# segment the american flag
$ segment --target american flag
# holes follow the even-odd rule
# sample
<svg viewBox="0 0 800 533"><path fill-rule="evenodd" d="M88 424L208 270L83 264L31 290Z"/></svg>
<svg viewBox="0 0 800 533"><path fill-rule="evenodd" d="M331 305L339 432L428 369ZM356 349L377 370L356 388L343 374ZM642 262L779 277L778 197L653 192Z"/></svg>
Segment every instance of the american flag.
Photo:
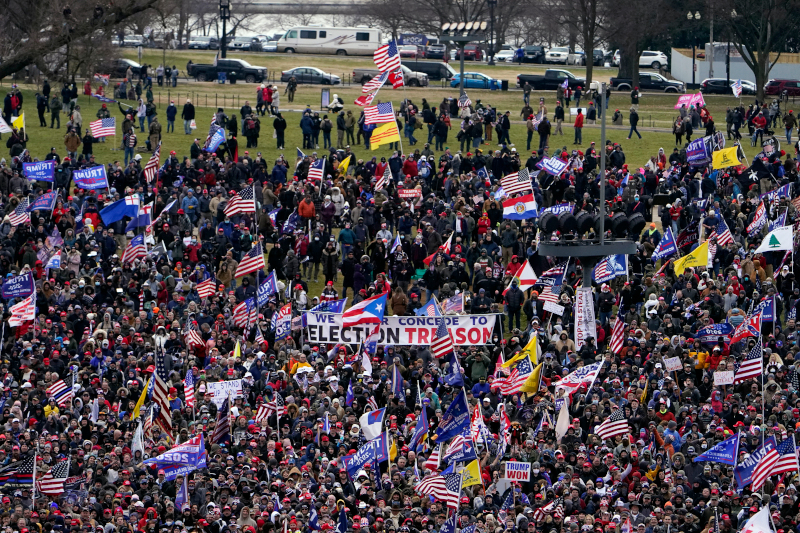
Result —
<svg viewBox="0 0 800 533"><path fill-rule="evenodd" d="M256 305L255 298L251 297L238 304L234 309L233 314L233 321L236 326L242 328L249 328L254 324L257 318L258 309Z"/></svg>
<svg viewBox="0 0 800 533"><path fill-rule="evenodd" d="M253 273L265 268L266 265L264 259L262 247L260 242L250 250L242 259L237 268L235 276L236 278Z"/></svg>
<svg viewBox="0 0 800 533"><path fill-rule="evenodd" d="M143 435L150 435L152 430L153 424L153 413L154 407L152 404L148 409L144 417L143 428Z"/></svg>
<svg viewBox="0 0 800 533"><path fill-rule="evenodd" d="M380 89L388 78L388 72L383 72L377 77L372 79L366 83L362 87L362 94L366 94Z"/></svg>
<svg viewBox="0 0 800 533"><path fill-rule="evenodd" d="M115 118L100 119L89 123L90 130L92 137L101 138L99 137L114 136L116 133L116 125Z"/></svg>
<svg viewBox="0 0 800 533"><path fill-rule="evenodd" d="M798 471L798 460L796 450L796 446L794 437L791 437L784 440L776 446L779 456L779 458L770 475L776 475L791 472Z"/></svg>
<svg viewBox="0 0 800 533"><path fill-rule="evenodd" d="M166 355L163 349L156 352L155 363L154 384L152 398L153 403L159 407L159 411L155 421L168 436L172 439L172 418L168 395L169 386L169 376L167 371L165 361Z"/></svg>
<svg viewBox="0 0 800 533"><path fill-rule="evenodd" d="M0 487L4 487L8 488L26 485L32 485L33 481L33 477L36 453L24 460L15 462L0 469Z"/></svg>
<svg viewBox="0 0 800 533"><path fill-rule="evenodd" d="M367 401L367 408L369 411L373 411L378 409L377 402L374 396L370 396Z"/></svg>
<svg viewBox="0 0 800 533"><path fill-rule="evenodd" d="M404 74L401 68L389 74L389 81L392 85L394 90L404 86Z"/></svg>
<svg viewBox="0 0 800 533"><path fill-rule="evenodd" d="M747 231L749 236L753 236L766 225L767 221L767 214L765 205L763 201L762 201L757 208L755 212L753 220L749 226L748 224Z"/></svg>
<svg viewBox="0 0 800 533"><path fill-rule="evenodd" d="M742 91L742 85L741 80L736 80L731 86L734 96L738 98L741 95Z"/></svg>
<svg viewBox="0 0 800 533"><path fill-rule="evenodd" d="M553 514L554 519L563 519L564 515L564 511L563 498L559 497L548 504L535 510L534 509L533 520L537 522L541 522L547 514Z"/></svg>
<svg viewBox="0 0 800 533"><path fill-rule="evenodd" d="M435 447L423 466L427 469L433 471L438 470L440 461L442 443L438 443Z"/></svg>
<svg viewBox="0 0 800 533"><path fill-rule="evenodd" d="M317 180L321 181L324 177L325 158L315 160L310 166L307 177L310 180Z"/></svg>
<svg viewBox="0 0 800 533"><path fill-rule="evenodd" d="M532 193L532 186L529 172L525 167L516 172L506 175L501 178L501 184L506 194L510 196L512 194L522 192Z"/></svg>
<svg viewBox="0 0 800 533"><path fill-rule="evenodd" d="M46 389L47 396L56 400L57 404L62 408L65 408L71 404L73 395L73 389L66 384L64 380L58 380Z"/></svg>
<svg viewBox="0 0 800 533"><path fill-rule="evenodd" d="M613 353L619 353L623 346L624 342L625 324L622 312L622 307L620 307L616 322L612 331L608 349Z"/></svg>
<svg viewBox="0 0 800 533"><path fill-rule="evenodd" d="M401 61L396 43L395 41L391 41L387 44L382 46L375 50L373 56L375 64L381 72L387 72L395 70L401 67Z"/></svg>
<svg viewBox="0 0 800 533"><path fill-rule="evenodd" d="M392 102L387 103L382 103L375 106L366 107L364 110L365 116L365 124L380 124L394 121L395 117Z"/></svg>
<svg viewBox="0 0 800 533"><path fill-rule="evenodd" d="M722 215L720 215L720 221L716 229L717 239L718 245L723 246L734 242L732 235Z"/></svg>
<svg viewBox="0 0 800 533"><path fill-rule="evenodd" d="M465 108L471 106L471 101L467 95L465 91L463 94L461 94L458 100L457 104L459 108Z"/></svg>
<svg viewBox="0 0 800 533"><path fill-rule="evenodd" d="M121 261L124 264L130 263L139 258L145 257L147 254L144 242L144 234L140 234L133 238L125 249Z"/></svg>
<svg viewBox="0 0 800 533"><path fill-rule="evenodd" d="M21 199L19 204L15 210L9 216L9 221L12 226L17 226L25 224L30 222L29 214L27 210L29 206L29 201L27 197Z"/></svg>
<svg viewBox="0 0 800 533"><path fill-rule="evenodd" d="M752 483L751 490L754 492L759 491L766 481L773 473L774 468L780 458L775 442L775 438L772 436L765 440L763 447L770 449L760 460L755 467L752 473Z"/></svg>
<svg viewBox="0 0 800 533"><path fill-rule="evenodd" d="M759 377L763 372L763 363L762 340L760 336L752 350L747 354L742 362L737 365L734 380L734 384L740 383L748 379Z"/></svg>
<svg viewBox="0 0 800 533"><path fill-rule="evenodd" d="M502 394L508 396L518 393L527 379L533 373L533 366L528 355L519 361L512 369L508 377L495 380L494 384L499 384Z"/></svg>
<svg viewBox="0 0 800 533"><path fill-rule="evenodd" d="M596 434L603 440L614 437L618 435L627 435L629 432L628 422L625 416L624 411L620 408L615 411L604 421L596 428Z"/></svg>
<svg viewBox="0 0 800 533"><path fill-rule="evenodd" d="M148 162L145 166L143 172L146 179L149 184L156 175L158 171L160 159L160 153L162 144L163 143L159 142Z"/></svg>
<svg viewBox="0 0 800 533"><path fill-rule="evenodd" d="M453 352L454 346L451 336L443 318L439 318L437 328L431 343L431 350L435 358L441 358L446 356Z"/></svg>
<svg viewBox="0 0 800 533"><path fill-rule="evenodd" d="M563 282L563 277L566 271L567 263L565 262L554 267L543 273L536 284L546 285L539 295L539 299L545 302L557 303L559 299L561 291L561 286Z"/></svg>
<svg viewBox="0 0 800 533"><path fill-rule="evenodd" d="M260 345L266 342L267 342L263 335L263 334L260 327L256 326L254 341L256 344Z"/></svg>
<svg viewBox="0 0 800 533"><path fill-rule="evenodd" d="M195 397L194 384L195 380L191 369L189 369L184 380L184 394L185 402L186 406L191 407L195 407Z"/></svg>
<svg viewBox="0 0 800 533"><path fill-rule="evenodd" d="M212 278L202 282L197 285L196 289L200 298L203 299L207 298L213 295L216 290L215 282Z"/></svg>
<svg viewBox="0 0 800 533"><path fill-rule="evenodd" d="M265 416L266 417L272 416L274 414L276 415L278 420L285 414L285 403L284 399L281 394L276 391L274 394L274 399L266 404L267 410Z"/></svg>
<svg viewBox="0 0 800 533"><path fill-rule="evenodd" d="M417 493L424 495L432 496L439 501L446 502L448 508L458 509L462 482L462 475L458 473L444 475L434 474L429 475L417 484L415 488Z"/></svg>
<svg viewBox="0 0 800 533"><path fill-rule="evenodd" d="M387 166L383 174L377 181L374 187L374 190L377 191L385 188L391 178L391 169Z"/></svg>
<svg viewBox="0 0 800 533"><path fill-rule="evenodd" d="M17 327L22 325L27 321L31 321L35 320L36 314L36 303L33 294L9 308L11 315L8 320L9 327Z"/></svg>
<svg viewBox="0 0 800 533"><path fill-rule="evenodd" d="M264 420L268 418L272 412L268 404L263 404L263 403L258 406L258 409L254 419L257 424L259 424Z"/></svg>
<svg viewBox="0 0 800 533"><path fill-rule="evenodd" d="M220 444L230 442L230 431L231 427L230 420L230 411L229 398L226 398L217 413L216 424L211 439L211 444Z"/></svg>
<svg viewBox="0 0 800 533"><path fill-rule="evenodd" d="M231 217L237 214L243 213L256 212L256 206L253 188L252 187L248 187L234 195L229 199L224 209L225 216Z"/></svg>
<svg viewBox="0 0 800 533"><path fill-rule="evenodd" d="M38 492L52 496L58 496L64 492L64 484L68 476L70 464L70 460L63 460L54 465L38 482Z"/></svg>

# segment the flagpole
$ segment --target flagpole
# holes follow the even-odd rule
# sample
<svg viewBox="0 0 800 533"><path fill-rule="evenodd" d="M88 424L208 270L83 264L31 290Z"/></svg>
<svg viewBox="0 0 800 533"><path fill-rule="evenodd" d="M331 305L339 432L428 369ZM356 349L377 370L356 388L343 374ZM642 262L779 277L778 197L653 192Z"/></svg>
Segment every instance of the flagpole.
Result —
<svg viewBox="0 0 800 533"><path fill-rule="evenodd" d="M39 441L37 438L36 445L36 450L34 460L33 473L32 496L32 501L35 509L36 497L36 484L37 466L39 451Z"/></svg>

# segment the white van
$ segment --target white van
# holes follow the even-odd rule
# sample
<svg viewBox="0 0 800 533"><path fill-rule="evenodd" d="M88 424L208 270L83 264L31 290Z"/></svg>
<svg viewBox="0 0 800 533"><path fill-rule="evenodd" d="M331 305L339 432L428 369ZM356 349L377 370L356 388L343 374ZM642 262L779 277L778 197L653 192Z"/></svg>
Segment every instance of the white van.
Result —
<svg viewBox="0 0 800 533"><path fill-rule="evenodd" d="M289 29L280 39L277 44L277 51L283 53L309 53L345 55L366 55L371 56L381 44L381 31L367 26L348 27L300 26Z"/></svg>

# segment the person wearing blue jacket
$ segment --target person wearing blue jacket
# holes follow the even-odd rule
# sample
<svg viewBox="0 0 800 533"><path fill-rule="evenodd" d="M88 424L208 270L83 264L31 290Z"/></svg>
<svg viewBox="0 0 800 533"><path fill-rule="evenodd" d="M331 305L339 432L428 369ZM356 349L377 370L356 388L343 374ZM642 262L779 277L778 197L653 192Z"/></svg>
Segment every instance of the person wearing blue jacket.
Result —
<svg viewBox="0 0 800 533"><path fill-rule="evenodd" d="M167 132L174 132L174 124L177 114L177 108L174 103L174 101L170 101L170 103L166 111L167 123Z"/></svg>
<svg viewBox="0 0 800 533"><path fill-rule="evenodd" d="M314 122L310 115L310 113L306 112L300 122L300 127L302 131L303 137L303 149L314 149L314 145L312 143L312 138L314 127Z"/></svg>

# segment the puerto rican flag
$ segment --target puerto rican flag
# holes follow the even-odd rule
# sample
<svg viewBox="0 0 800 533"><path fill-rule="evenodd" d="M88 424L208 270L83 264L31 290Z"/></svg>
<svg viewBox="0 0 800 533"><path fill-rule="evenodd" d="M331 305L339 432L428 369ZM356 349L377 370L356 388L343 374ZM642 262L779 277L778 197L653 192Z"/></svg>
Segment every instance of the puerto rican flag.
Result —
<svg viewBox="0 0 800 533"><path fill-rule="evenodd" d="M351 327L362 324L380 324L383 319L387 303L387 292L357 303L347 310L341 315L342 327Z"/></svg>

